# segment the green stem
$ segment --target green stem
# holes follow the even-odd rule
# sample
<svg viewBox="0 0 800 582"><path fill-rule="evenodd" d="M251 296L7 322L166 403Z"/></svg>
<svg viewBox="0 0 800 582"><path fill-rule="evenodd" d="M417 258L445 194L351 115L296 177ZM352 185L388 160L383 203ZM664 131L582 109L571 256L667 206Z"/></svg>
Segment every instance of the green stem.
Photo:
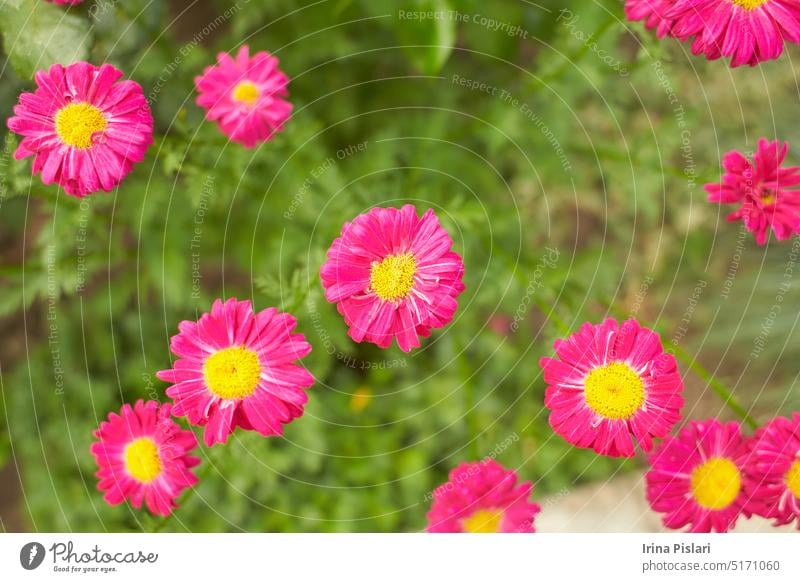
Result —
<svg viewBox="0 0 800 582"><path fill-rule="evenodd" d="M470 454L474 460L478 460L483 457L480 446L479 437L480 431L480 424L477 414L477 403L474 386L474 382L470 377L470 370L467 364L468 360L465 353L465 349L460 341L456 341L457 350L463 355L458 358L459 364L459 369L463 384L467 410L466 417L466 422L470 443Z"/></svg>
<svg viewBox="0 0 800 582"><path fill-rule="evenodd" d="M723 404L727 407L751 428L755 429L759 426L756 420L752 418L745 408L727 387L700 364L697 359L689 355L684 349L674 343L671 350L675 357L679 360L710 386L713 391L723 400ZM627 316L614 307L610 301L606 300L602 303L608 304L608 310L619 318L626 318Z"/></svg>
<svg viewBox="0 0 800 582"><path fill-rule="evenodd" d="M758 428L759 424L748 412L747 410L724 384L717 379L682 348L674 344L672 351L675 356L679 360L692 370L696 375L706 382L723 401L726 406L739 417L749 426L753 429Z"/></svg>
<svg viewBox="0 0 800 582"><path fill-rule="evenodd" d="M307 286L305 286L302 293L297 297L294 300L291 304L282 306L281 310L288 313L295 314L300 307L304 304L314 288L320 283L313 277L311 277Z"/></svg>

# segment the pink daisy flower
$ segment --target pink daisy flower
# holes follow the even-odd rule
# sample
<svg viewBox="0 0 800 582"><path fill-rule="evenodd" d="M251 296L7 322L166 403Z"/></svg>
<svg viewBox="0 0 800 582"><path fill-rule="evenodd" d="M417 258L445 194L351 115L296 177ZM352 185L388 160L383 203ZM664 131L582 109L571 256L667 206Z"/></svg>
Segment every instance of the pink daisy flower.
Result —
<svg viewBox="0 0 800 582"><path fill-rule="evenodd" d="M79 4L83 2L83 0L47 0L45 1L59 5L75 5Z"/></svg>
<svg viewBox="0 0 800 582"><path fill-rule="evenodd" d="M400 348L406 352L420 346L419 336L429 336L431 328L440 328L451 321L457 308L456 297L465 289L462 280L464 266L461 257L451 250L453 242L430 208L420 219L413 204L400 208L375 208L343 225L341 236L334 241L327 253L327 260L320 269L326 300L337 305L349 329L349 336L356 342L367 341L387 349L395 338Z"/></svg>
<svg viewBox="0 0 800 582"><path fill-rule="evenodd" d="M646 475L647 498L653 510L664 514L663 523L667 528L678 529L688 526L689 532L725 532L734 526L740 514L750 517L750 513L745 508L746 496L742 487L742 472L746 456L746 446L740 434L740 426L737 422L721 423L715 418L704 422L692 421L675 436L666 438L648 460L651 466Z"/></svg>
<svg viewBox="0 0 800 582"><path fill-rule="evenodd" d="M753 66L760 62L778 58L782 54L784 41L800 43L800 0L677 0L665 16L675 22L671 34L683 40L695 36L692 48L693 54L702 54L712 60L722 57L731 57L730 66L735 67L747 64Z"/></svg>
<svg viewBox="0 0 800 582"><path fill-rule="evenodd" d="M534 533L534 516L540 511L540 506L529 501L533 486L531 482L518 483L518 477L515 471L505 469L495 461L488 458L482 461L461 464L450 472L449 481L436 488L433 493L434 500L427 516L428 524L427 531L434 533Z"/></svg>
<svg viewBox="0 0 800 582"><path fill-rule="evenodd" d="M731 221L742 220L747 230L755 234L756 244L765 245L770 228L778 240L785 240L800 231L800 192L796 188L800 183L800 166L781 167L788 152L788 143L770 142L763 138L758 141L758 148L752 163L739 151L731 151L725 155L723 161L724 172L721 183L705 184L709 202L724 204L739 204L740 208L728 215L727 220Z"/></svg>
<svg viewBox="0 0 800 582"><path fill-rule="evenodd" d="M207 446L225 442L237 426L267 436L283 434L283 425L302 415L308 398L304 389L314 384L314 378L307 370L294 362L310 353L311 347L302 334L291 333L297 323L294 317L271 307L255 314L250 302L230 299L224 303L219 299L214 302L210 313L204 313L197 322L184 321L179 324L180 333L171 338L171 351L179 357L172 369L158 372L157 378L173 384L166 392L175 402L173 415L187 417L191 424L205 426L204 439Z"/></svg>
<svg viewBox="0 0 800 582"><path fill-rule="evenodd" d="M198 444L192 431L181 429L170 417L171 405L139 400L132 408L129 404L123 405L119 414L109 412L108 421L103 421L94 433L96 440L90 447L98 465L99 490L105 492L104 499L112 506L127 500L137 509L144 503L152 514L164 516L169 515L176 506L175 500L184 490L196 484L198 479L191 471L201 460L189 454Z"/></svg>
<svg viewBox="0 0 800 582"><path fill-rule="evenodd" d="M652 438L665 436L681 418L683 384L674 356L664 352L658 335L631 319L620 325L611 318L598 325L585 323L579 331L565 340L557 340L554 346L558 358L541 358L546 383L545 406L551 411L549 421L554 431L569 442L579 447L594 449L597 453L614 457L631 457L635 454L634 439L644 451L652 450Z"/></svg>
<svg viewBox="0 0 800 582"><path fill-rule="evenodd" d="M794 412L791 419L782 417L775 418L757 431L755 436L748 441L749 455L744 467L745 477L744 484L749 501L748 507L753 513L769 519L774 519L774 525L784 525L795 521L800 530L800 413Z"/></svg>
<svg viewBox="0 0 800 582"><path fill-rule="evenodd" d="M645 21L645 27L648 29L655 29L658 38L662 38L670 33L673 23L671 19L666 18L667 11L674 5L676 0L626 0L625 7L625 13L627 18L632 21Z"/></svg>
<svg viewBox="0 0 800 582"><path fill-rule="evenodd" d="M58 183L70 195L80 197L102 190L108 192L115 188L144 156L152 141L153 119L140 85L130 80L118 81L123 73L108 63L97 67L84 61L64 67L56 63L47 71L38 71L35 76L37 88L33 93L23 93L14 109L14 116L7 120L8 129L24 137L14 155L15 159L33 156L32 174L41 173L44 184Z"/></svg>
<svg viewBox="0 0 800 582"><path fill-rule="evenodd" d="M222 132L232 140L250 148L273 137L275 133L282 130L292 111L292 105L283 98L288 95L287 86L289 79L278 67L278 59L267 52L257 52L251 59L248 46L244 45L240 49L235 59L225 53L218 53L218 64L206 67L202 76L196 77L195 82L199 95L196 103L206 110L208 120L217 122Z"/></svg>

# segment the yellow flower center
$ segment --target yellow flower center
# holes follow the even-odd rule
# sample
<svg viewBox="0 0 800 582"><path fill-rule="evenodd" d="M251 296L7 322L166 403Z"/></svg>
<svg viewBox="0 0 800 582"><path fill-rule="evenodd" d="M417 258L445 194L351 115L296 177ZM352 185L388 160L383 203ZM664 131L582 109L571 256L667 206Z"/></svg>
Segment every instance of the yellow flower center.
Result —
<svg viewBox="0 0 800 582"><path fill-rule="evenodd" d="M747 10L752 10L757 8L769 1L770 0L732 0L733 3Z"/></svg>
<svg viewBox="0 0 800 582"><path fill-rule="evenodd" d="M503 510L498 510L480 509L475 512L469 517L464 520L462 525L464 530L469 533L498 533L503 515Z"/></svg>
<svg viewBox="0 0 800 582"><path fill-rule="evenodd" d="M247 397L254 392L259 382L261 371L260 363L256 352L244 347L239 346L222 349L216 352L206 359L203 370L206 384L212 393L223 399L238 399Z"/></svg>
<svg viewBox="0 0 800 582"><path fill-rule="evenodd" d="M776 196L773 190L767 190L761 195L761 200L764 205L770 205L776 203Z"/></svg>
<svg viewBox="0 0 800 582"><path fill-rule="evenodd" d="M55 128L58 136L64 144L80 149L88 149L94 144L93 137L96 133L103 131L107 125L107 121L102 112L96 107L88 103L72 103L58 110L55 116Z"/></svg>
<svg viewBox="0 0 800 582"><path fill-rule="evenodd" d="M250 81L245 80L238 83L234 88L232 94L233 99L238 102L251 107L256 103L260 95L260 91L257 85Z"/></svg>
<svg viewBox="0 0 800 582"><path fill-rule="evenodd" d="M796 498L800 499L800 460L796 460L792 465L786 476L786 482L789 489L794 495Z"/></svg>
<svg viewBox="0 0 800 582"><path fill-rule="evenodd" d="M371 268L370 287L383 301L398 301L405 298L413 287L416 270L416 261L411 252L399 255L389 255L381 261L373 263Z"/></svg>
<svg viewBox="0 0 800 582"><path fill-rule="evenodd" d="M143 437L130 442L126 447L124 451L124 460L126 468L130 475L139 482L147 484L156 479L161 473L162 467L157 445L150 437Z"/></svg>
<svg viewBox="0 0 800 582"><path fill-rule="evenodd" d="M692 493L697 503L704 508L712 510L721 510L733 503L741 490L741 476L739 470L733 462L725 458L718 457L710 459L701 465L695 468L691 476L691 487Z"/></svg>
<svg viewBox="0 0 800 582"><path fill-rule="evenodd" d="M645 392L644 385L639 375L628 365L622 362L615 362L596 368L589 373L584 382L586 403L594 412L606 418L618 420L630 418L640 409L645 400Z"/></svg>

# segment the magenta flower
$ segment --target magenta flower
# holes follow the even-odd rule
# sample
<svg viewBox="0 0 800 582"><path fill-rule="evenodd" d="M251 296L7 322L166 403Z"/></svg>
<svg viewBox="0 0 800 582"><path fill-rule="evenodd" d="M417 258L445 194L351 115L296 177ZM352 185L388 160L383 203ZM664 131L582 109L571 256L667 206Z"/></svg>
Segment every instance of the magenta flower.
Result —
<svg viewBox="0 0 800 582"><path fill-rule="evenodd" d="M794 521L800 530L800 413L794 412L791 419L777 416L757 431L755 436L748 441L749 456L744 467L745 478L744 484L748 499L748 508L755 514L774 521L774 525L784 525Z"/></svg>
<svg viewBox="0 0 800 582"><path fill-rule="evenodd" d="M449 481L436 488L433 493L433 503L427 516L428 524L427 531L434 533L534 533L534 516L540 511L540 506L528 500L534 487L531 482L518 483L516 471L504 469L498 462L488 458L482 461L461 464L450 472Z"/></svg>
<svg viewBox="0 0 800 582"><path fill-rule="evenodd" d="M666 17L674 22L671 34L683 40L695 36L692 48L693 54L703 54L711 60L729 56L731 68L747 64L753 66L761 62L778 58L783 52L784 41L800 43L800 0L674 0L672 9L667 12Z"/></svg>
<svg viewBox="0 0 800 582"><path fill-rule="evenodd" d="M800 231L800 192L796 189L800 182L800 166L781 167L788 152L788 143L770 142L763 138L758 141L758 148L752 163L739 151L731 151L723 157L724 174L720 183L712 183L705 186L709 202L741 205L738 209L727 216L728 221L742 220L748 231L754 233L757 244L765 245L770 227L778 240L785 240Z"/></svg>
<svg viewBox="0 0 800 582"><path fill-rule="evenodd" d="M673 20L666 17L667 11L674 5L676 0L626 0L625 5L625 13L628 20L635 21L645 21L645 27L648 29L655 29L659 39L669 35L673 24Z"/></svg>
<svg viewBox="0 0 800 582"><path fill-rule="evenodd" d="M207 111L206 116L209 121L216 121L222 132L232 140L250 148L270 139L278 132L283 130L284 125L291 115L292 105L283 98L288 95L287 86L289 79L278 67L278 59L266 52L260 51L250 58L248 45L242 45L235 59L225 53L219 53L217 58L218 64L206 67L202 76L196 77L195 82L199 95L196 103Z"/></svg>
<svg viewBox="0 0 800 582"><path fill-rule="evenodd" d="M575 446L594 449L597 453L614 457L631 457L635 455L634 440L644 452L652 449L654 437L664 437L681 418L683 384L674 356L664 352L658 334L641 326L632 318L620 325L614 319L607 319L600 325L585 323L579 331L565 340L555 341L556 358L541 358L546 383L545 406L551 411L549 421L554 431Z"/></svg>
<svg viewBox="0 0 800 582"><path fill-rule="evenodd" d="M171 405L139 400L132 408L129 404L123 405L119 414L109 413L107 421L103 421L94 433L96 440L91 446L91 452L96 460L99 470L96 474L99 479L98 490L105 492L104 499L111 505L116 505L128 500L134 508L139 508L144 502L151 513L162 516L169 515L176 506L175 499L186 489L196 484L198 480L191 470L200 462L198 458L189 454L197 445L196 438L191 431L181 429L170 417Z"/></svg>
<svg viewBox="0 0 800 582"><path fill-rule="evenodd" d="M175 416L186 416L191 424L205 426L204 439L207 446L225 442L237 426L247 430L254 430L265 436L281 435L285 424L302 415L308 398L305 390L315 382L313 376L295 361L308 355L312 348L303 335L292 333L297 323L294 317L271 307L255 314L250 302L230 299L224 303L219 299L214 302L210 313L203 314L197 322L184 321L179 324L180 333L171 338L171 351L179 357L171 369L158 372L157 378L173 384L166 392L176 402L172 412Z"/></svg>
<svg viewBox="0 0 800 582"><path fill-rule="evenodd" d="M47 0L45 1L59 5L75 5L79 4L84 1L82 0Z"/></svg>
<svg viewBox="0 0 800 582"><path fill-rule="evenodd" d="M675 436L666 438L648 459L651 467L646 474L647 498L653 510L664 514L663 523L667 528L676 529L687 527L689 532L725 532L732 528L740 515L750 516L750 512L745 508L746 498L742 485L742 473L746 457L746 446L740 434L740 426L737 422L721 423L716 418L703 422L692 421Z"/></svg>
<svg viewBox="0 0 800 582"><path fill-rule="evenodd" d="M327 253L327 260L321 268L321 277L327 301L338 304L338 308L349 328L349 336L356 342L367 341L388 349L394 338L405 353L420 346L419 336L428 337L432 328L441 328L451 321L457 308L456 297L465 289L462 280L464 266L461 257L451 250L453 242L430 208L420 219L414 206L408 205L401 208L375 208L343 225L341 236L334 241Z"/></svg>
<svg viewBox="0 0 800 582"><path fill-rule="evenodd" d="M70 195L80 197L102 190L107 192L115 188L137 163L143 160L148 147L152 143L153 119L140 85L130 80L117 82L123 73L108 63L98 67L85 62L64 66L54 64L48 72L38 71L35 76L37 87L34 93L23 93L14 109L15 115L7 120L8 129L24 137L14 155L16 160L34 155L32 170L34 175L40 173L45 184L57 183Z"/></svg>

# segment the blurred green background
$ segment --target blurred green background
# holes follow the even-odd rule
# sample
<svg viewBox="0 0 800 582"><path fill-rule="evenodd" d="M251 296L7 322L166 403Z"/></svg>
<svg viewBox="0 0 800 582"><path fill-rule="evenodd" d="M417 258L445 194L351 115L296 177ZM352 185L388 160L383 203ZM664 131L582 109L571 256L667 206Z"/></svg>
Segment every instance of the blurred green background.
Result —
<svg viewBox="0 0 800 582"><path fill-rule="evenodd" d="M723 62L708 63L674 40L658 41L638 23L625 22L621 2L612 0L435 0L207 1L89 0L69 11L34 0L0 0L5 52L0 77L0 115L6 120L21 91L32 90L32 71L68 57L113 63L142 85L156 118L156 140L148 155L117 191L79 201L30 177L30 162L10 159L18 138L3 134L0 162L0 523L3 530L106 531L417 531L424 528L430 493L457 463L490 455L534 483L540 499L643 467L643 459L613 460L573 448L551 433L542 404L544 387L537 359L551 353L553 340L587 320L632 316L661 332L666 346L680 350L687 389L686 417L733 416L691 366L700 365L729 387L759 421L798 408L800 286L794 283L799 239L761 248L719 208L706 203L702 184L719 179L719 159L730 148L750 152L761 135L798 144L796 50L758 68L730 70ZM306 413L279 439L238 431L227 445L200 449L202 481L168 522L124 506L109 508L96 490L90 435L105 414L139 398L164 398L165 385L153 373L170 366L169 339L182 319L196 319L218 297L251 298L258 309L276 305L295 314L315 351L304 361L317 379ZM409 203L434 208L466 261L465 285L455 320L410 354L350 342L339 314L323 299L317 271L343 222L373 206ZM276 54L289 77L294 113L283 134L253 151L229 143L194 103L193 79L222 51L233 52L243 43ZM419 12L435 11L436 18L412 19Z"/></svg>

